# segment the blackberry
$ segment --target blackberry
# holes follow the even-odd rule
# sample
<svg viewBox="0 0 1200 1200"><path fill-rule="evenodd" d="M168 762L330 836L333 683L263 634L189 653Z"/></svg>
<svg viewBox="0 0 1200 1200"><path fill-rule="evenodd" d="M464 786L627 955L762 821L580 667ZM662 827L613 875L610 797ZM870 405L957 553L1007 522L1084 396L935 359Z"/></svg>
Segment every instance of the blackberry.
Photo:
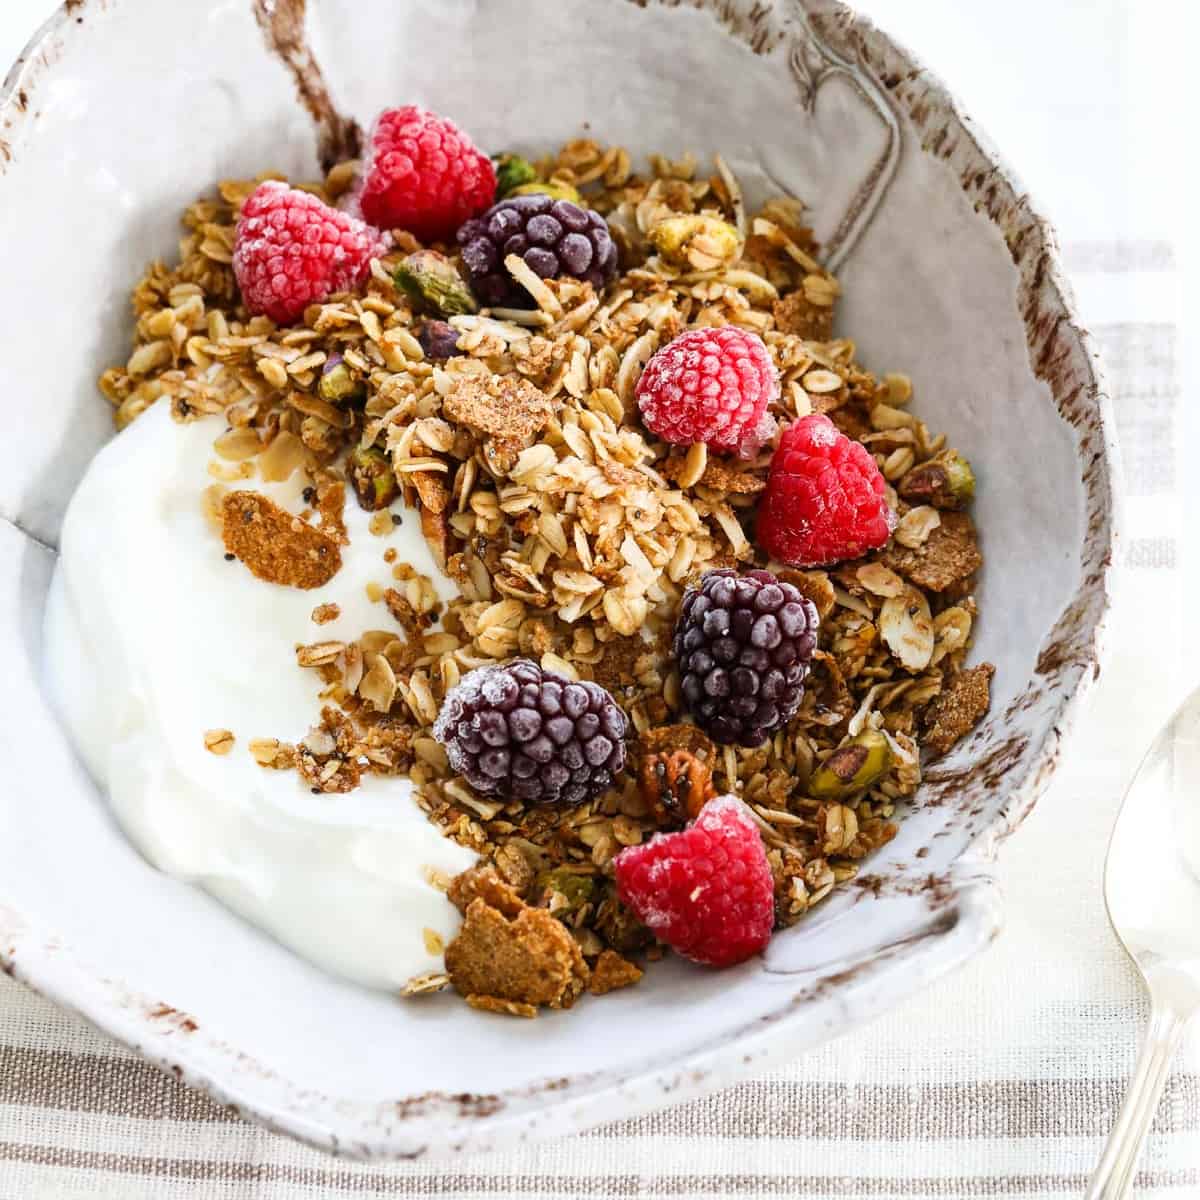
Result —
<svg viewBox="0 0 1200 1200"><path fill-rule="evenodd" d="M535 804L550 803L579 804L606 791L625 765L627 718L609 693L594 682L575 682L545 670L530 660L518 659L504 665L484 667L472 671L447 695L433 733L446 749L450 764L478 793Z"/></svg>
<svg viewBox="0 0 1200 1200"><path fill-rule="evenodd" d="M697 725L719 743L756 747L794 716L803 695L803 684L817 643L818 617L815 607L794 585L781 581L768 571L757 570L741 575L727 568L708 572L697 587L690 587L684 595L672 647L680 671L682 695Z"/></svg>
<svg viewBox="0 0 1200 1200"><path fill-rule="evenodd" d="M540 278L572 277L591 282L598 292L616 276L617 249L603 215L568 201L540 193L512 196L497 203L480 216L464 223L457 233L462 261L468 272L473 291L482 305L530 306L531 300L524 288L515 284L503 265L507 255L517 253Z"/></svg>

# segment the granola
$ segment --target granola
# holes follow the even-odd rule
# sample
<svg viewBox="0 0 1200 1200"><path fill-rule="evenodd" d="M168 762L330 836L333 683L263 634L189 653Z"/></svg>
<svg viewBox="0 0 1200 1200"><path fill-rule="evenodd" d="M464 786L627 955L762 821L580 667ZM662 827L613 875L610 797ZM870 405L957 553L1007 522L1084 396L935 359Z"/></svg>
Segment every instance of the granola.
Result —
<svg viewBox="0 0 1200 1200"><path fill-rule="evenodd" d="M178 265L154 264L134 290L135 349L100 378L119 429L160 401L182 422L223 413L222 455L232 482L254 468L268 481L301 469L312 479L311 520L292 517L263 497L236 490L211 501L228 550L264 581L314 588L338 571L343 479L382 523L415 519L459 595L442 607L429 580L395 562L392 587L378 588L379 624L353 641L299 646L296 663L319 676L324 704L307 736L286 730L251 731L250 751L265 768L296 770L316 792L344 793L366 774L409 776L430 822L493 865L455 880L448 894L465 914L461 934L445 948L446 973L413 981L409 995L451 985L478 1009L528 1016L636 982L642 971L625 956L659 951L614 892L612 858L681 820L714 791L741 796L758 819L774 879L777 923L790 925L856 873L860 860L895 836L898 804L920 786L922 755L943 754L986 713L992 666L964 667L976 613L972 584L982 562L961 458L910 410L914 387L903 374L874 375L859 363L855 341L832 334L840 285L823 267L798 201L771 199L752 218L729 168L654 158L649 173L635 173L626 151L581 138L534 165L537 181L577 191L606 218L621 254L621 273L603 292L579 278L541 279L514 255L505 264L534 307L445 311L454 347L444 359L426 356L426 297L415 301L395 267L423 247L408 233L372 264L364 286L309 305L291 326L246 313L230 263L236 222L255 181L226 181L187 209ZM746 461L659 442L639 423L634 388L649 357L685 329L730 324L761 334L780 379L779 423L822 412L875 458L899 523L889 546L831 570L772 569L814 602L821 620L819 647L797 717L756 749L716 745L688 722L669 642L683 590L712 568L766 566L751 537L757 496L765 488L772 446ZM542 809L477 793L453 768L431 731L445 696L469 671L518 656L569 679L601 682L625 709L634 730L628 769L605 794L573 808ZM332 203L353 168L341 163L308 191ZM218 755L234 746L229 731L208 730L205 744ZM313 609L314 623L337 619L336 605Z"/></svg>

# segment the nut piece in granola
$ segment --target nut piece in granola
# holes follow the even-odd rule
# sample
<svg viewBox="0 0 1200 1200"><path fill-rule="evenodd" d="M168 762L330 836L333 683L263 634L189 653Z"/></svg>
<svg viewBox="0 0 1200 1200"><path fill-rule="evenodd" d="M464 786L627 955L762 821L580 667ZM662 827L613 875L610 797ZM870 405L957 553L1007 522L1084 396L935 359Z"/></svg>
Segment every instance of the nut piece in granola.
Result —
<svg viewBox="0 0 1200 1200"><path fill-rule="evenodd" d="M953 449L941 452L928 461L908 471L899 482L897 491L903 499L914 505L929 504L939 509L962 509L974 498L975 480L970 463Z"/></svg>
<svg viewBox="0 0 1200 1200"><path fill-rule="evenodd" d="M244 563L257 578L273 583L305 589L320 587L329 582L341 567L341 554L337 542L283 509L264 496L250 491L234 491L225 495L221 504L223 539L226 551Z"/></svg>
<svg viewBox="0 0 1200 1200"><path fill-rule="evenodd" d="M491 463L504 472L515 463L517 456L550 421L555 409L548 397L530 382L518 376L501 375L459 376L443 405L444 416L470 428L485 439L485 450Z"/></svg>
<svg viewBox="0 0 1200 1200"><path fill-rule="evenodd" d="M924 745L935 755L944 755L983 718L990 704L990 683L996 669L992 663L982 663L973 668L961 671L947 682L942 692L934 698L926 710L924 721L925 728Z"/></svg>
<svg viewBox="0 0 1200 1200"><path fill-rule="evenodd" d="M826 800L844 800L865 792L892 768L893 754L887 736L878 730L867 730L847 740L823 761L811 777L808 791L813 798Z"/></svg>

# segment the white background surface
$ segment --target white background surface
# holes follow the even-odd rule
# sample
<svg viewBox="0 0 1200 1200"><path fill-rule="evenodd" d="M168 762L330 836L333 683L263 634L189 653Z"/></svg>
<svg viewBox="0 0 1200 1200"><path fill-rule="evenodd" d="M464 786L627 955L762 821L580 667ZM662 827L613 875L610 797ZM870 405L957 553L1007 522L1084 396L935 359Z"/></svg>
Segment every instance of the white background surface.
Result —
<svg viewBox="0 0 1200 1200"><path fill-rule="evenodd" d="M818 1050L795 1071L850 1083L885 1076L903 1082L919 1063L935 1063L947 1079L1119 1075L1131 1067L1142 1014L1138 985L1108 933L1100 892L1102 861L1109 826L1125 783L1158 725L1200 677L1195 585L1200 581L1200 538L1190 535L1200 511L1200 479L1186 468L1200 434L1200 407L1185 403L1197 378L1197 354L1189 347L1199 284L1196 229L1200 200L1190 186L1196 143L1194 116L1200 109L1192 60L1200 31L1200 18L1189 0L871 0L860 5L939 74L1006 155L1068 247L1082 242L1157 241L1174 244L1179 269L1173 273L1087 274L1075 278L1085 320L1099 326L1118 321L1178 324L1184 397L1174 434L1184 498L1147 497L1130 504L1131 537L1176 537L1181 572L1131 571L1123 582L1112 626L1113 659L1050 793L1003 852L1001 877L1007 894L1008 924L995 948L961 973L941 983L863 1033ZM0 71L53 6L44 0L0 0ZM999 1174L1016 1166L982 1145L958 1148L964 1169ZM1070 1044L1080 1010L1092 1013L1091 1045ZM1191 1038L1179 1070L1200 1071L1200 1038ZM1101 1147L1099 1132L1079 1146L1079 1171ZM1200 1168L1200 1137L1192 1140L1182 1160ZM1021 1151L1031 1163L1044 1151L1032 1143ZM0 991L0 1005L13 997L11 985Z"/></svg>

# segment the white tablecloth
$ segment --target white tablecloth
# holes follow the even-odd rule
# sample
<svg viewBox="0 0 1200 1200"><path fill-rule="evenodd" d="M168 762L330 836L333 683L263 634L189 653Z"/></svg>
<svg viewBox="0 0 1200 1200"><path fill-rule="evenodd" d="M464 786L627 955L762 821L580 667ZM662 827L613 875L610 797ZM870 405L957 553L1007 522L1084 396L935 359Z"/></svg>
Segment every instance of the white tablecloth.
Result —
<svg viewBox="0 0 1200 1200"><path fill-rule="evenodd" d="M1111 631L1112 657L1094 702L1049 793L1002 854L1009 922L994 948L969 966L888 1015L781 1070L701 1101L578 1137L489 1157L390 1167L345 1164L240 1122L23 989L0 978L0 1200L149 1200L364 1196L567 1196L1046 1197L1079 1194L1112 1120L1132 1063L1146 1007L1136 979L1108 930L1100 890L1104 844L1123 788L1154 730L1200 675L1195 602L1199 540L1188 535L1200 504L1200 486L1187 449L1200 433L1200 417L1180 402L1196 360L1182 326L1196 242L1189 235L1191 122L1181 115L1196 22L1185 3L1124 3L1120 0L872 0L862 6L924 55L1001 145L1058 227L1083 311L1106 356L1129 488L1126 560ZM1177 1063L1141 1171L1139 1196L1200 1196L1200 1038L1192 1038ZM5 0L0 10L0 62L11 58L47 7L46 0Z"/></svg>

